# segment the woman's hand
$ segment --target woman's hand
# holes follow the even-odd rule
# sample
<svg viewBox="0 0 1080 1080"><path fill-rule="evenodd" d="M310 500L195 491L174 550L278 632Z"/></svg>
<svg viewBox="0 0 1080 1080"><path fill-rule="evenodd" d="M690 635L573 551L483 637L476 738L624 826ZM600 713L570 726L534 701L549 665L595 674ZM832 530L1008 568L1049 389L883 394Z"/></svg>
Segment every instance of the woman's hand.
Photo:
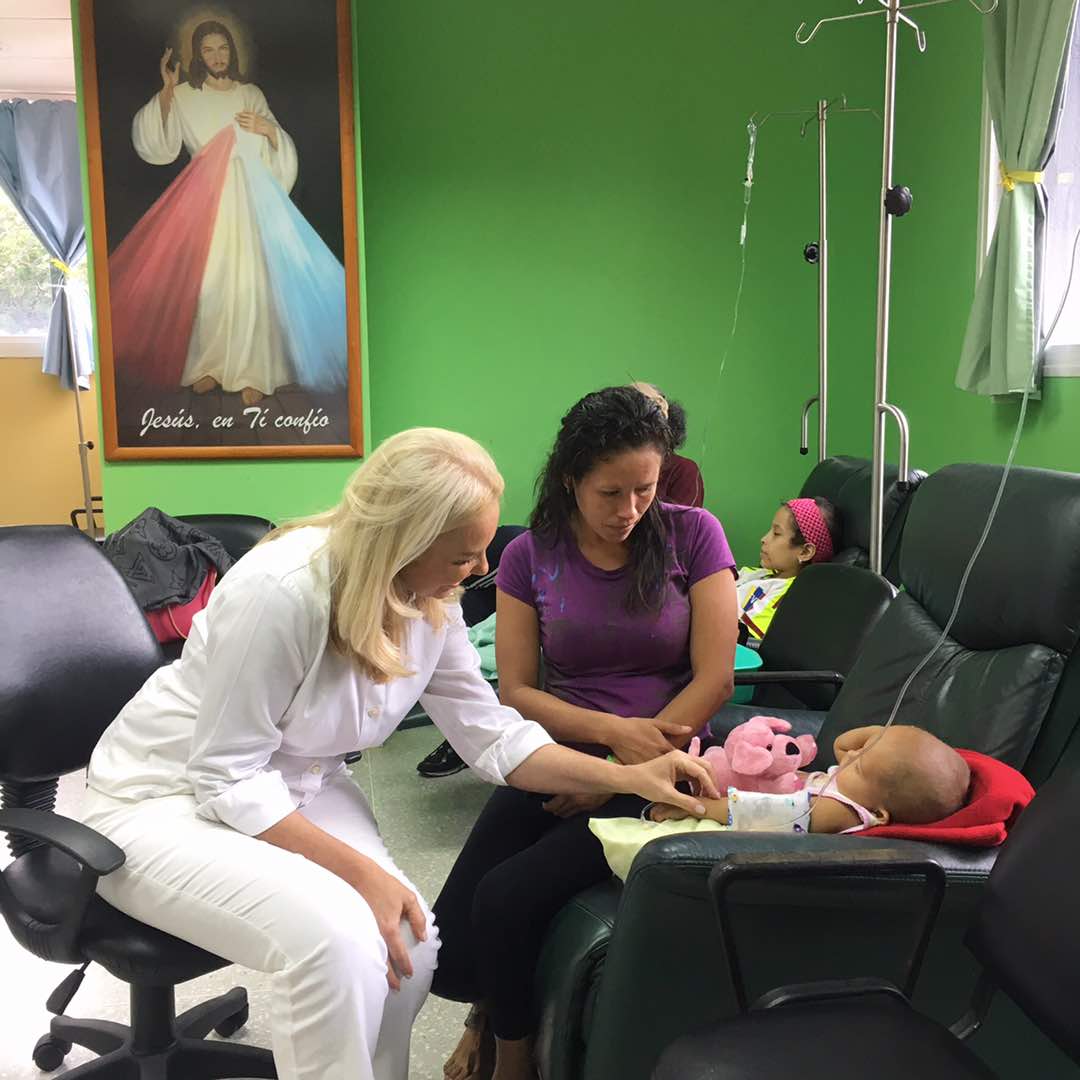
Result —
<svg viewBox="0 0 1080 1080"><path fill-rule="evenodd" d="M416 895L396 878L370 859L361 856L362 860L350 882L363 897L373 912L379 931L387 946L388 954L387 981L393 990L399 990L402 978L411 977L413 971L408 949L401 935L401 921L407 921L418 941L426 940L426 920Z"/></svg>
<svg viewBox="0 0 1080 1080"><path fill-rule="evenodd" d="M620 762L630 765L649 761L672 751L672 739L688 738L692 733L690 727L654 718L615 718L614 729L608 737L607 743L615 756Z"/></svg>
<svg viewBox="0 0 1080 1080"><path fill-rule="evenodd" d="M581 813L589 813L608 802L612 796L608 794L582 795L564 795L555 796L542 804L544 810L561 818L569 818Z"/></svg>
<svg viewBox="0 0 1080 1080"><path fill-rule="evenodd" d="M694 791L709 798L720 799L709 767L680 751L672 751L643 764L627 765L623 767L629 775L626 788L650 801L680 808L696 818L706 815L707 808L697 796L685 795L676 789L675 784L680 781L689 780Z"/></svg>

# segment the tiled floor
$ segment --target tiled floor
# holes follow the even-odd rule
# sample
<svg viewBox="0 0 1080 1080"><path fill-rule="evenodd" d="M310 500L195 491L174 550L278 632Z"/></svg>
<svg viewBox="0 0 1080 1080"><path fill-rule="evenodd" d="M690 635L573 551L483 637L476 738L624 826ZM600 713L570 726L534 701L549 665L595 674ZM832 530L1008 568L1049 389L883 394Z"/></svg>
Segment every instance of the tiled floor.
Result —
<svg viewBox="0 0 1080 1080"><path fill-rule="evenodd" d="M468 771L440 780L423 780L415 773L415 764L440 740L437 732L430 725L396 733L384 747L369 752L353 768L353 775L371 798L389 849L429 902L433 901L469 828L491 789ZM36 1039L47 1031L49 1017L43 1002L69 969L43 962L18 947L0 922L0 1080L39 1080L44 1076L63 1076L64 1068L50 1075L39 1072L30 1060ZM442 1063L458 1039L465 1007L431 997L419 1016L413 1038L410 1080L442 1080ZM177 988L177 1004L179 1011L240 983L248 988L251 1009L249 1026L235 1038L268 1047L266 976L232 967ZM93 965L70 1009L71 1014L127 1022L127 987ZM59 811L77 817L83 778L75 774L62 782ZM68 1056L66 1066L73 1067L95 1056L76 1047Z"/></svg>

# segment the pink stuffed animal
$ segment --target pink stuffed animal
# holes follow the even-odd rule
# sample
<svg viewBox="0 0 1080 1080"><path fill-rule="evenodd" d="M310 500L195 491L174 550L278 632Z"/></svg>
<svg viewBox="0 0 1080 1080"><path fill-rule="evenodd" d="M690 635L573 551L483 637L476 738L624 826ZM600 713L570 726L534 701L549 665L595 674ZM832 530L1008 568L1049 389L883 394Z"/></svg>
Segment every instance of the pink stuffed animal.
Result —
<svg viewBox="0 0 1080 1080"><path fill-rule="evenodd" d="M802 789L806 779L797 771L816 757L817 745L813 735L803 735L793 738L786 734L792 728L789 722L777 718L756 716L734 728L728 735L723 746L711 747L700 753L700 738L694 737L687 752L692 756L699 756L710 765L716 785L721 794L725 794L729 786L740 790L786 794Z"/></svg>

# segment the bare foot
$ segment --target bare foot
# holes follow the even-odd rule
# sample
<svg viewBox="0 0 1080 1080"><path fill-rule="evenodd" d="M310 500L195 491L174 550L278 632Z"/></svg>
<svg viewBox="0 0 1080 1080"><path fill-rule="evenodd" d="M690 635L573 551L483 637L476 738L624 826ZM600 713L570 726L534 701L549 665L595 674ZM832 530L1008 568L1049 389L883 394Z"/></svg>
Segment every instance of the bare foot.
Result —
<svg viewBox="0 0 1080 1080"><path fill-rule="evenodd" d="M538 1074L534 1063L532 1038L528 1037L523 1039L513 1040L496 1039L496 1064L491 1080L538 1080Z"/></svg>
<svg viewBox="0 0 1080 1080"><path fill-rule="evenodd" d="M255 405L263 399L265 395L260 391L250 386L242 389L241 396L243 403L247 406Z"/></svg>
<svg viewBox="0 0 1080 1080"><path fill-rule="evenodd" d="M466 1022L466 1027L456 1048L444 1064L444 1080L491 1080L494 1069L494 1040L487 1023L486 1015L475 1005Z"/></svg>
<svg viewBox="0 0 1080 1080"><path fill-rule="evenodd" d="M198 394L204 394L217 388L219 385L218 381L211 376L207 375L200 378L193 383L191 389Z"/></svg>

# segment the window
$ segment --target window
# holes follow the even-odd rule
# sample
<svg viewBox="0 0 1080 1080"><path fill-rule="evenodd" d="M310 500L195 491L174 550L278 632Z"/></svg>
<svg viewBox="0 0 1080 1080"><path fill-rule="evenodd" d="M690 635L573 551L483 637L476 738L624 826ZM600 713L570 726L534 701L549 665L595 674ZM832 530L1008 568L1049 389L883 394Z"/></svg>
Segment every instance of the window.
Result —
<svg viewBox="0 0 1080 1080"><path fill-rule="evenodd" d="M1068 81L1058 135L1052 156L1046 167L1043 184L1047 199L1046 246L1042 292L1043 334L1050 330L1060 308L1061 314L1044 351L1042 373L1049 376L1080 376L1080 243L1076 248L1076 264L1070 286L1070 268L1080 227L1080 23L1079 19L1071 43ZM998 149L984 98L983 154L984 180L981 190L978 266L980 270L991 240L1001 197Z"/></svg>
<svg viewBox="0 0 1080 1080"><path fill-rule="evenodd" d="M1045 171L1044 185L1048 198L1045 271L1043 289L1043 332L1050 330L1060 309L1061 313L1044 353L1044 374L1080 376L1080 249L1077 253L1076 268L1072 270L1074 247L1080 227L1080 35L1075 31L1070 47L1069 78L1060 125L1054 151Z"/></svg>
<svg viewBox="0 0 1080 1080"><path fill-rule="evenodd" d="M41 356L53 298L50 276L51 266L50 257L4 192L0 189L0 356Z"/></svg>

